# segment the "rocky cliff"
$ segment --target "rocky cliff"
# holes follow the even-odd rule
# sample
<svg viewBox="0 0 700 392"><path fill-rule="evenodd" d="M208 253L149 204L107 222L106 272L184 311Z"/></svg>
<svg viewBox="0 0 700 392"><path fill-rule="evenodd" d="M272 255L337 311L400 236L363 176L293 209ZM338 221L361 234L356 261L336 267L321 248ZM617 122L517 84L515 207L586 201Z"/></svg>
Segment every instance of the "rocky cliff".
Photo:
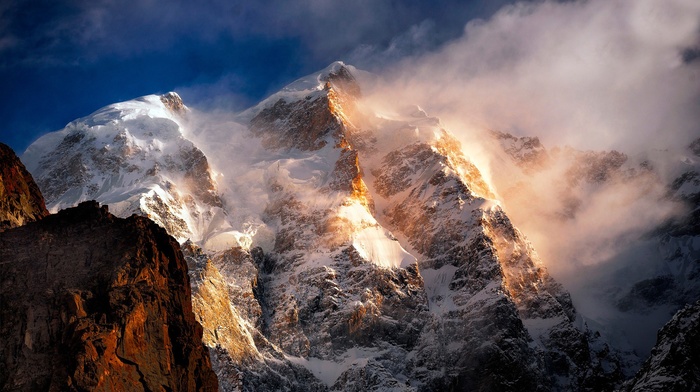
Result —
<svg viewBox="0 0 700 392"><path fill-rule="evenodd" d="M118 391L217 391L217 379L211 368L208 352L202 343L202 328L195 320L192 309L190 284L186 264L177 242L162 229L146 218L133 216L127 219L116 218L94 202L86 202L36 222L0 233L0 361L0 390L7 391Z"/></svg>
<svg viewBox="0 0 700 392"><path fill-rule="evenodd" d="M40 219L48 214L41 192L28 171L12 150L4 144L0 143L0 231L19 226Z"/></svg>

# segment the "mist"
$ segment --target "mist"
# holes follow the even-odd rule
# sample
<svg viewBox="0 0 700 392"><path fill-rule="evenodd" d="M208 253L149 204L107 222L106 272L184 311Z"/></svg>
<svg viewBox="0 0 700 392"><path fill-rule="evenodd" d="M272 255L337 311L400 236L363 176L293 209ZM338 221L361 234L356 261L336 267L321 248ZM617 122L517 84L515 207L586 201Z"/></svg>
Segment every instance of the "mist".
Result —
<svg viewBox="0 0 700 392"><path fill-rule="evenodd" d="M259 140L253 137L231 109L231 100L224 96L211 101L206 108L192 109L188 113L184 136L191 140L209 157L209 164L220 195L228 213L217 222L218 229L212 232L208 238L203 238L202 243L210 249L226 248L234 245L249 248L254 243L268 250L274 240L274 235L261 218L268 200L268 194L264 178L268 167L260 159L263 149Z"/></svg>
<svg viewBox="0 0 700 392"><path fill-rule="evenodd" d="M674 0L661 3L654 0L628 1L610 1L594 0L583 2L520 4L505 7L488 21L472 21L466 25L463 36L432 53L410 58L383 72L388 81L388 93L395 98L418 102L431 113L438 115L452 130L474 127L496 129L519 135L538 135L549 146L567 144L586 149L622 148L633 151L664 145L669 135L677 140L697 133L697 108L700 98L697 80L700 69L697 62L684 62L686 51L699 48L700 3L690 0Z"/></svg>
<svg viewBox="0 0 700 392"><path fill-rule="evenodd" d="M551 273L571 291L575 304L592 320L614 329L632 329L638 318L617 315L605 295L614 286L625 287L654 272L663 260L647 241L649 232L671 217L683 213L682 206L666 197L668 186L677 175L686 146L700 134L700 63L694 55L700 47L700 3L692 0L655 1L592 0L560 3L550 1L506 6L489 19L468 22L461 37L434 51L413 56L379 72L383 78L365 90L364 104L382 111L409 104L419 104L428 114L439 117L446 128L458 136L468 157L478 166L499 197L513 222L531 241ZM518 136L538 136L546 151L546 162L533 170L513 162L489 135L490 129ZM585 164L585 151L603 151L618 150L627 156L623 165L613 165L601 181L586 181L576 177L576 168ZM658 317L639 328L645 331L634 342L636 350L644 352L654 343L655 331L664 321ZM649 161L650 151L658 159Z"/></svg>

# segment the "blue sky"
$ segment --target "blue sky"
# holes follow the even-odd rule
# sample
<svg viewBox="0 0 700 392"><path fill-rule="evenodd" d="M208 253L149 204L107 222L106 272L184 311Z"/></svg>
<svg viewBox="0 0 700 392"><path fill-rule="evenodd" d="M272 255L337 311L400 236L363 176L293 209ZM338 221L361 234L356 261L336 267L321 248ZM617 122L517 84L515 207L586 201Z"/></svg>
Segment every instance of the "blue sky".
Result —
<svg viewBox="0 0 700 392"><path fill-rule="evenodd" d="M177 90L191 107L225 103L233 110L249 106L294 79L324 67L334 60L341 60L368 70L385 69L403 57L431 51L462 35L466 23L476 18L487 18L509 1L496 0L450 1L334 0L303 0L290 2L278 0L233 2L225 0L194 2L157 0L139 1L12 1L0 3L0 85L4 86L0 101L0 140L20 153L40 135L63 127L67 122L86 115L108 104L148 94Z"/></svg>

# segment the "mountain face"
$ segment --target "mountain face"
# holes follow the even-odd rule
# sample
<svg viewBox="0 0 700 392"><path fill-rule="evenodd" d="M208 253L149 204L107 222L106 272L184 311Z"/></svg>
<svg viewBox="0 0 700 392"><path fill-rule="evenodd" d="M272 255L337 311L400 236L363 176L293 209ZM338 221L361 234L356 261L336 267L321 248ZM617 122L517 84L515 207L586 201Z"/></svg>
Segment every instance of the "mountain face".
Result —
<svg viewBox="0 0 700 392"><path fill-rule="evenodd" d="M87 202L48 217L39 189L12 151L3 147L3 195L0 213L13 218L12 223L25 223L0 233L0 321L0 391L67 390L155 390L212 391L217 389L217 380L212 368L207 350L201 343L202 330L192 314L190 285L186 264L178 245L165 231L146 218L134 216L127 219L116 218L94 202Z"/></svg>
<svg viewBox="0 0 700 392"><path fill-rule="evenodd" d="M378 113L360 104L364 73L339 62L322 71L301 79L240 114L222 128L207 128L191 119L192 114L174 93L111 105L35 142L23 156L43 191L52 210L92 198L107 204L116 215L146 214L181 242L193 283L192 305L223 390L290 391L613 390L630 372L622 355L595 331L589 330L573 305L570 294L550 276L533 247L497 200L493 189L441 122L416 106L397 113ZM627 157L619 153L594 153L546 150L536 138L519 138L493 132L498 147L527 175L546 169L560 155L571 161L564 168L566 196L558 220L583 213L576 189L618 178ZM626 176L640 179L649 174L642 168ZM528 195L526 182L519 196Z"/></svg>
<svg viewBox="0 0 700 392"><path fill-rule="evenodd" d="M202 331L191 310L189 282L185 262L178 250L178 245L160 228L145 218L135 217L124 220L116 218L95 203L84 203L37 222L1 233L0 258L4 263L0 278L2 282L1 298L0 355L3 359L0 381L0 389L10 391L59 390L212 390L217 390L217 379L211 368L208 352L201 343Z"/></svg>
<svg viewBox="0 0 700 392"><path fill-rule="evenodd" d="M700 360L699 356L700 350L700 300L687 306L680 311L658 332L657 343L652 350L651 355L634 378L626 383L624 390L637 392L648 391L692 391L700 389Z"/></svg>
<svg viewBox="0 0 700 392"><path fill-rule="evenodd" d="M40 219L48 214L41 192L31 176L14 152L7 146L0 142L0 231L19 226Z"/></svg>

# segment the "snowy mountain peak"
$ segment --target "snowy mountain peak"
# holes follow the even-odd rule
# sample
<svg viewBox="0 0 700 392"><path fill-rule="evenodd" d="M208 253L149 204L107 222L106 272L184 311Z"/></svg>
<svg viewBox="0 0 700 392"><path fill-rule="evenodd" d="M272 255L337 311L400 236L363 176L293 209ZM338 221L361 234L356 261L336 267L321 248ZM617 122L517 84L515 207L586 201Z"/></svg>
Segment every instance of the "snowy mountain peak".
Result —
<svg viewBox="0 0 700 392"><path fill-rule="evenodd" d="M209 222L222 205L206 157L192 142L182 136L187 122L182 116L187 110L177 93L170 93L163 95L150 95L104 107L90 115L69 123L64 129L44 136L30 146L22 157L31 169L46 199L48 208L53 211L72 206L82 201L93 199L110 206L113 212L124 217L134 213L148 215L181 241L190 238L198 240L205 234Z"/></svg>
<svg viewBox="0 0 700 392"><path fill-rule="evenodd" d="M355 67L336 61L324 69L301 78L289 84L276 93L268 97L255 106L249 109L244 111L237 116L240 123L245 124L249 123L252 119L262 111L280 103L289 103L304 100L314 100L325 97L330 88L333 87L358 96L360 91L359 85L355 79L355 74L360 72Z"/></svg>
<svg viewBox="0 0 700 392"><path fill-rule="evenodd" d="M332 63L327 67L322 70L313 73L304 77L300 78L286 86L280 92L302 92L315 91L324 89L327 81L335 76L348 77L353 78L352 73L355 69L355 67L345 64L341 61L337 61Z"/></svg>
<svg viewBox="0 0 700 392"><path fill-rule="evenodd" d="M354 69L354 67L350 65L346 65L343 61L337 60L330 64L324 69L319 72L322 74L327 74L334 73L338 72L341 68L345 68L349 67L353 69Z"/></svg>
<svg viewBox="0 0 700 392"><path fill-rule="evenodd" d="M360 87L349 69L338 61L322 71L298 80L278 93L271 96L248 112L253 116L249 121L252 132L256 136L261 137L266 148L285 149L293 148L312 151L317 150L328 144L342 146L347 146L346 131L348 127L353 127L346 111L354 111L355 100L360 94Z"/></svg>

